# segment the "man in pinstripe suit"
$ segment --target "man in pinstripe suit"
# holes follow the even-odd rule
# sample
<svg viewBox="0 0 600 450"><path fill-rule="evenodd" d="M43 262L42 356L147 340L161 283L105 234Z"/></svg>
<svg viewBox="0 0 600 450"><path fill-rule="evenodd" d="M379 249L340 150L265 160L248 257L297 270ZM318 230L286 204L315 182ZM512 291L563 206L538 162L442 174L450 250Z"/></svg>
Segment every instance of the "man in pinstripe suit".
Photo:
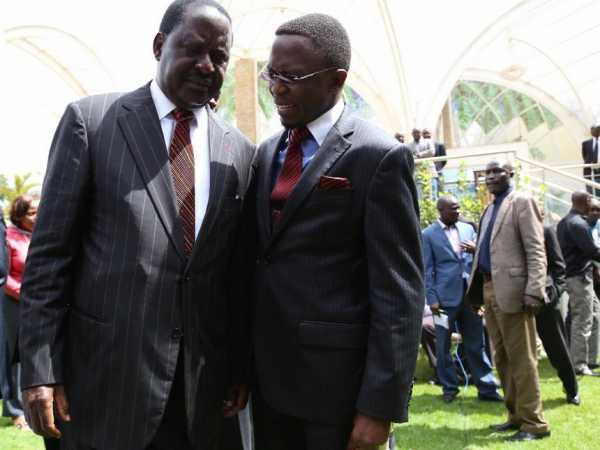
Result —
<svg viewBox="0 0 600 450"><path fill-rule="evenodd" d="M350 63L350 42L341 24L329 15L310 14L280 25L263 77L268 81L284 129L259 146L252 190L256 189L256 214L258 251L253 329L253 344L257 391L252 394L256 443L258 450L337 450L370 449L387 441L391 421L405 422L418 349L424 301L423 268L412 157L408 149L381 130L352 114L340 97Z"/></svg>
<svg viewBox="0 0 600 450"><path fill-rule="evenodd" d="M222 416L235 414L245 403L244 368L240 363L244 356L239 289L243 288L243 270L238 243L242 204L254 148L245 137L215 116L207 105L210 99L217 96L226 70L232 38L231 21L226 11L214 0L177 0L167 8L153 45L158 70L152 83L125 95L110 94L85 98L68 106L60 122L51 148L38 222L33 236L22 294L21 356L23 367L23 385L29 422L38 434L57 437L61 428L67 440L62 448L114 450L148 449L216 449Z"/></svg>

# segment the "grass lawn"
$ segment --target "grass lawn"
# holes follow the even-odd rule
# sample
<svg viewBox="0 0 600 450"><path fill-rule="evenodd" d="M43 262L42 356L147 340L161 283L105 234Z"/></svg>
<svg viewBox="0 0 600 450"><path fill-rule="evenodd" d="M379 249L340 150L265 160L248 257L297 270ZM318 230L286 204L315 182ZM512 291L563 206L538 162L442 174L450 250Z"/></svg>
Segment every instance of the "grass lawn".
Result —
<svg viewBox="0 0 600 450"><path fill-rule="evenodd" d="M417 372L419 381L415 386L413 399L411 403L410 423L396 426L397 450L411 450L508 449L589 450L600 449L600 378L580 378L580 395L582 399L582 406L576 407L566 404L561 383L546 359L540 362L541 385L544 403L544 413L551 426L552 436L544 440L523 444L505 444L502 439L510 434L491 433L488 429L489 424L504 422L505 416L503 404L493 404L478 401L476 388L470 386L466 393L462 392L454 403L447 405L441 399L441 388L437 386L430 386L425 381L430 374L424 360L420 360ZM0 450L43 450L43 442L32 433L19 431L13 428L9 419L0 418Z"/></svg>
<svg viewBox="0 0 600 450"><path fill-rule="evenodd" d="M506 449L591 450L600 448L600 378L579 378L580 395L583 403L578 407L566 404L561 382L546 358L540 362L540 377L545 419L550 422L552 436L543 440L526 443L504 443L503 439L512 433L493 433L487 428L491 424L504 422L506 418L504 405L478 401L476 388L470 386L466 393L462 390L456 401L448 405L441 400L441 387L428 385L425 381L430 374L424 361L420 360L417 372L419 382L415 387L410 410L409 423L396 426L397 450L405 450Z"/></svg>
<svg viewBox="0 0 600 450"><path fill-rule="evenodd" d="M0 450L42 450L44 447L42 439L37 436L32 432L28 431L21 431L12 426L12 422L10 418L0 417Z"/></svg>

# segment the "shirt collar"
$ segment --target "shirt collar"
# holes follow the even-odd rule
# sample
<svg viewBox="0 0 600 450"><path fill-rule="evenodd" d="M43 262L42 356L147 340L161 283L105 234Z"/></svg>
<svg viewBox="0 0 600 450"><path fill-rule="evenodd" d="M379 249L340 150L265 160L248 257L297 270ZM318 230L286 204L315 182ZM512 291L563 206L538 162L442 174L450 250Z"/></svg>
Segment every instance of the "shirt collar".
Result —
<svg viewBox="0 0 600 450"><path fill-rule="evenodd" d="M327 135L332 128L342 115L344 108L344 102L341 98L334 106L319 117L306 125L315 141L321 146Z"/></svg>
<svg viewBox="0 0 600 450"><path fill-rule="evenodd" d="M159 117L159 121L168 116L169 116L172 111L176 109L176 105L167 97L159 86L155 79L151 81L150 87L151 95L156 109ZM191 110L195 117L198 123L200 116L205 108L203 107L199 107Z"/></svg>
<svg viewBox="0 0 600 450"><path fill-rule="evenodd" d="M447 225L438 218L438 222L442 229L446 230L456 229L456 224L451 225L449 226Z"/></svg>

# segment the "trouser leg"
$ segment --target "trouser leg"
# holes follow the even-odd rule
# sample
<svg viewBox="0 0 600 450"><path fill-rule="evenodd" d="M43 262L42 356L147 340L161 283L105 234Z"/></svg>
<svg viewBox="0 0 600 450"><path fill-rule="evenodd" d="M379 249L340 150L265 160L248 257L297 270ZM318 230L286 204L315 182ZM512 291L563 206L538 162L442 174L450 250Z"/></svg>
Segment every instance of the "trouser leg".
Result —
<svg viewBox="0 0 600 450"><path fill-rule="evenodd" d="M451 351L451 335L456 315L456 308L445 308L448 315L448 320L449 328L445 328L436 324L436 348L437 370L437 374L443 389L443 392L447 394L454 394L458 392L458 381L455 367L452 358Z"/></svg>
<svg viewBox="0 0 600 450"><path fill-rule="evenodd" d="M600 301L595 293L593 300L592 309L592 325L590 338L589 345L589 349L588 364L597 364L598 358L598 354L600 334Z"/></svg>
<svg viewBox="0 0 600 450"><path fill-rule="evenodd" d="M590 272L586 274L567 278L567 287L569 294L569 298L571 318L571 338L570 343L572 359L576 370L581 370L587 366L589 358L589 347L593 321L593 304L595 295L593 291L593 284Z"/></svg>
<svg viewBox="0 0 600 450"><path fill-rule="evenodd" d="M474 313L467 305L462 304L457 317L457 323L463 339L463 344L464 354L468 362L474 381L481 395L494 395L496 392L496 387L497 381L493 374L492 367L485 350L483 323L482 318Z"/></svg>
<svg viewBox="0 0 600 450"><path fill-rule="evenodd" d="M578 385L573 364L569 353L568 346L565 335L565 329L560 311L556 307L546 306L542 310L536 317L536 328L550 362L556 370L568 396L574 397L578 392Z"/></svg>
<svg viewBox="0 0 600 450"><path fill-rule="evenodd" d="M548 424L543 417L537 365L535 320L533 316L524 312L514 313L506 313L502 311L496 301L493 291L493 282L489 281L484 284L484 296L486 303L486 311L491 308L496 336L499 335L502 343L503 353L501 361L497 360L498 371L502 365L501 379L505 387L505 399L509 414L509 419L516 419L522 431L540 433L548 431Z"/></svg>

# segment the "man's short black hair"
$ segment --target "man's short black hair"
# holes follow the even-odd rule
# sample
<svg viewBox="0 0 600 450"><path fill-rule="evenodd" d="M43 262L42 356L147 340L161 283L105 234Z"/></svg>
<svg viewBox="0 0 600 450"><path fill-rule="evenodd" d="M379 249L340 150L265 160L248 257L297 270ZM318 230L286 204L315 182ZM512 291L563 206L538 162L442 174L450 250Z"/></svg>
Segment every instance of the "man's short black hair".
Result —
<svg viewBox="0 0 600 450"><path fill-rule="evenodd" d="M159 27L159 31L167 35L179 24L182 22L185 11L190 5L199 6L208 6L216 8L220 12L231 22L231 18L225 8L221 4L214 0L175 0L168 7L164 14Z"/></svg>
<svg viewBox="0 0 600 450"><path fill-rule="evenodd" d="M328 65L335 68L349 70L351 59L351 44L346 30L338 20L328 15L315 13L302 16L291 20L281 25L276 31L275 35L300 35L309 38L317 49L323 53Z"/></svg>

